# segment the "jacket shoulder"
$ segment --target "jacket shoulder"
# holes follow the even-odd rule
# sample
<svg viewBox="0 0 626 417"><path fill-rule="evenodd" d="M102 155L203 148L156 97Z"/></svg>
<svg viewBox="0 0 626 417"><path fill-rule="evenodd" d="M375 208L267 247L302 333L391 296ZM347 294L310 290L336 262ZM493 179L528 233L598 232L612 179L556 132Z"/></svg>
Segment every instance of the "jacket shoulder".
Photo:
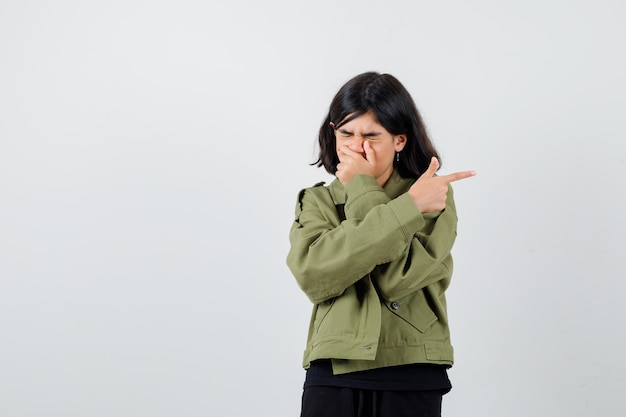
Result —
<svg viewBox="0 0 626 417"><path fill-rule="evenodd" d="M326 183L323 181L317 183L310 187L305 188L299 191L297 201L297 206L296 208L297 212L302 211L303 200L306 193L312 196L317 200L318 200L328 194L328 190L325 186Z"/></svg>
<svg viewBox="0 0 626 417"><path fill-rule="evenodd" d="M304 188L298 193L298 200L296 204L296 216L297 218L304 209L303 205L305 200L309 202L314 201L316 205L330 205L334 208L334 204L329 190L324 181L322 181L317 183L310 187Z"/></svg>

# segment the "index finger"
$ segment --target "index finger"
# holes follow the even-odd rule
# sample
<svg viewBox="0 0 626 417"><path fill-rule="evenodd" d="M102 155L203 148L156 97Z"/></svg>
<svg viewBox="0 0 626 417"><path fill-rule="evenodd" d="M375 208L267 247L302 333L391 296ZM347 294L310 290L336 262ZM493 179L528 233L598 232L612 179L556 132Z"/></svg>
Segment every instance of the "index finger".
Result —
<svg viewBox="0 0 626 417"><path fill-rule="evenodd" d="M472 171L466 171L458 172L442 176L438 177L442 179L443 179L448 183L468 178L476 175L476 171L470 170Z"/></svg>
<svg viewBox="0 0 626 417"><path fill-rule="evenodd" d="M342 145L341 147L340 145L340 150L344 155L349 156L353 156L358 153L356 152L351 149L346 145Z"/></svg>

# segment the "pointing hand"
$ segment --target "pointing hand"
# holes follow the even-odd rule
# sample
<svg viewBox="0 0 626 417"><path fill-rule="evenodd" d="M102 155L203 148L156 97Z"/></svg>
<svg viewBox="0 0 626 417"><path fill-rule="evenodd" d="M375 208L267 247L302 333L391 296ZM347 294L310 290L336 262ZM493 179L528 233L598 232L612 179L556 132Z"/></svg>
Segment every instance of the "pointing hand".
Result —
<svg viewBox="0 0 626 417"><path fill-rule="evenodd" d="M410 188L408 192L418 208L423 213L442 211L445 207L448 189L448 185L452 182L471 177L476 175L475 171L463 171L441 176L434 176L439 166L439 162L437 158L433 157L427 169Z"/></svg>

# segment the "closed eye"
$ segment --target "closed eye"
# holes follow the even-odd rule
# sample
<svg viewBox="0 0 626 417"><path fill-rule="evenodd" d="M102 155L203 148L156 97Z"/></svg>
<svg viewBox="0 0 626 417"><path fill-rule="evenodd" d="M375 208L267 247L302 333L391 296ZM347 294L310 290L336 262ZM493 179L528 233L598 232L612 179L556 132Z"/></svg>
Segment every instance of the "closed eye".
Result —
<svg viewBox="0 0 626 417"><path fill-rule="evenodd" d="M361 137L365 140L372 141L380 140L379 139L382 133L376 132L369 132L359 136ZM353 137L355 136L352 132L342 129L337 129L340 134L339 136L344 139L348 139Z"/></svg>

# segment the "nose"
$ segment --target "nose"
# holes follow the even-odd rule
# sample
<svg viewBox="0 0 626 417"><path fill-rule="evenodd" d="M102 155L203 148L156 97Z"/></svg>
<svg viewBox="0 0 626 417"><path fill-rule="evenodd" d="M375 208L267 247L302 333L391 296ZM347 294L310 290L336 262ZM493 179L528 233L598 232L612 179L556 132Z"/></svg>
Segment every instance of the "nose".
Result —
<svg viewBox="0 0 626 417"><path fill-rule="evenodd" d="M354 136L350 141L349 145L348 145L351 150L357 152L361 152L361 154L364 150L363 147L364 139L365 138L361 137Z"/></svg>

